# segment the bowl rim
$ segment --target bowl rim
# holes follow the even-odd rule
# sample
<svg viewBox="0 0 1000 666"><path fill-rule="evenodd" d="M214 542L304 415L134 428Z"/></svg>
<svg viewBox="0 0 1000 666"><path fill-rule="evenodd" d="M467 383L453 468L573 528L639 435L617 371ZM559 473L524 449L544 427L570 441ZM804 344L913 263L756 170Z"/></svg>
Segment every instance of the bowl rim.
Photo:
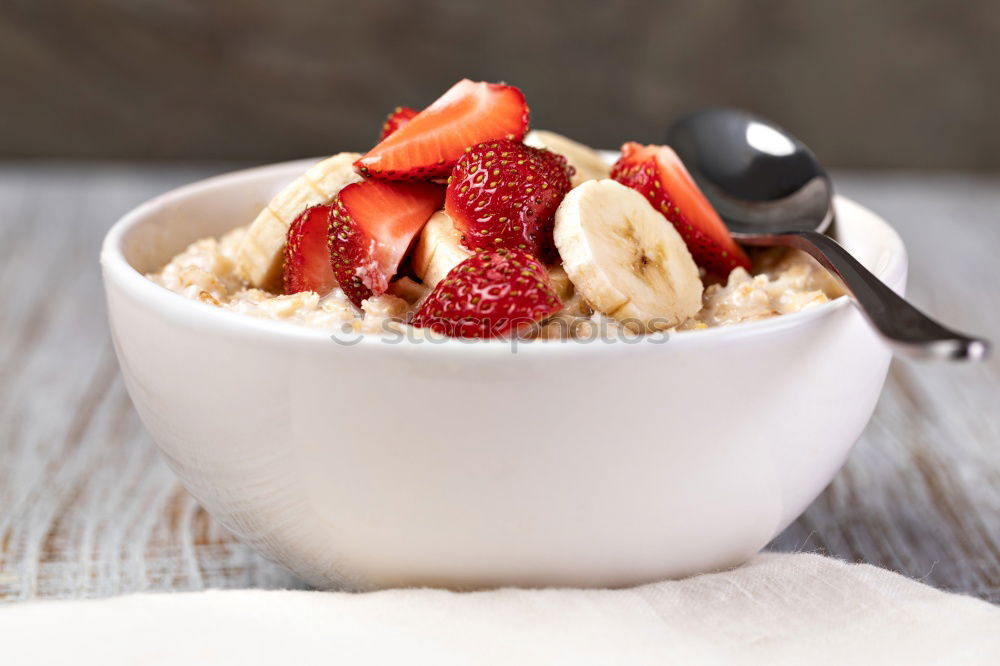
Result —
<svg viewBox="0 0 1000 666"><path fill-rule="evenodd" d="M215 189L222 189L256 177L287 171L290 177L315 163L316 159L298 159L247 168L216 175L177 187L145 201L124 214L109 229L102 243L100 261L106 292L109 282L122 289L140 303L168 318L202 329L224 329L232 334L289 340L301 344L321 342L328 347L334 332L277 320L262 319L227 310L183 296L152 282L125 258L123 243L126 235L171 202ZM691 346L765 336L784 330L805 326L808 322L833 316L837 312L853 305L846 295L804 310L756 321L704 329L669 332L668 336L643 336L621 344L589 339L561 339L517 340L517 352L562 354L591 347L617 348L661 346L666 338L674 350L681 344ZM880 216L850 199L836 194L835 205L839 208L853 208L852 213L868 215L876 225L886 251L884 262L872 271L897 290L902 288L907 266L906 249L897 232ZM348 346L360 349L396 347L407 349L430 347L451 350L467 348L477 349L476 355L508 354L512 341L501 339L487 340L437 339L432 342L412 340L390 345L381 334L361 334ZM615 155L617 151L601 151L606 155Z"/></svg>

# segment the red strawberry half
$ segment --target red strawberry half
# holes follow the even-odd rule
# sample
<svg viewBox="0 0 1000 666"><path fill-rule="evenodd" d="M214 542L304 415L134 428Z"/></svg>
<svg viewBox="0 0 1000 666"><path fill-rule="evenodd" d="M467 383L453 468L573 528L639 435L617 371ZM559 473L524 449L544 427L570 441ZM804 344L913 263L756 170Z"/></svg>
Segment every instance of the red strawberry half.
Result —
<svg viewBox="0 0 1000 666"><path fill-rule="evenodd" d="M366 177L388 180L427 180L446 177L455 163L467 147L490 140L509 138L520 141L529 127L529 113L524 97L520 90L512 86L462 79L442 96L399 129L383 140L355 163L355 167Z"/></svg>
<svg viewBox="0 0 1000 666"><path fill-rule="evenodd" d="M693 180L675 152L667 146L645 146L630 142L623 145L621 157L612 168L612 178L644 195L676 228L685 242L696 263L707 271L720 277L727 277L732 269L739 266L750 270L750 259L732 238L724 223Z"/></svg>
<svg viewBox="0 0 1000 666"><path fill-rule="evenodd" d="M418 110L406 107L397 107L387 118L383 125L379 141L382 141L408 123L414 117L420 112Z"/></svg>
<svg viewBox="0 0 1000 666"><path fill-rule="evenodd" d="M364 299L384 293L413 241L431 215L442 207L445 189L439 185L427 183L386 183L375 181L363 181L346 186L333 200L329 228L329 248L332 271L342 289L354 305L359 307Z"/></svg>
<svg viewBox="0 0 1000 666"><path fill-rule="evenodd" d="M482 143L468 149L457 162L449 179L445 208L463 237L463 243L471 250L504 248L521 249L551 264L558 257L553 240L553 226L556 209L571 186L572 169L563 156L512 141L502 140Z"/></svg>
<svg viewBox="0 0 1000 666"><path fill-rule="evenodd" d="M411 325L455 337L476 338L502 337L531 325L559 311L563 307L550 282L547 271L533 256L519 250L501 249L476 253L452 269L420 306L411 321Z"/></svg>
<svg viewBox="0 0 1000 666"><path fill-rule="evenodd" d="M325 295L338 285L331 267L328 234L331 205L320 205L308 208L299 215L289 227L284 258L284 288L286 295L304 291L314 291L321 295Z"/></svg>

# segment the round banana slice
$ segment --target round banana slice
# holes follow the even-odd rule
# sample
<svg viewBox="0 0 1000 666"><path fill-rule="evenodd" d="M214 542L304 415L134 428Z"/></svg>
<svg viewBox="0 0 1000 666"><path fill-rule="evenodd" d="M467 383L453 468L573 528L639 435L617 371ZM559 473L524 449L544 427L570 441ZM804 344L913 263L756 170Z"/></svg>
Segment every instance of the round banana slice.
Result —
<svg viewBox="0 0 1000 666"><path fill-rule="evenodd" d="M456 266L473 254L461 244L461 233L456 229L452 220L446 212L442 210L434 214L424 226L413 253L412 263L414 271L426 286L432 288Z"/></svg>
<svg viewBox="0 0 1000 666"><path fill-rule="evenodd" d="M542 130L532 130L525 136L524 143L535 148L543 148L564 156L569 164L574 167L576 172L571 178L571 185L575 187L586 181L607 178L610 174L610 165L603 159L599 153L590 147L553 132Z"/></svg>
<svg viewBox="0 0 1000 666"><path fill-rule="evenodd" d="M649 332L673 327L695 314L701 308L702 286L697 268L684 242L674 227L657 212L641 194L610 179L586 182L570 191L558 208L555 219L555 243L563 260L563 266L576 288L593 307L636 331Z"/></svg>
<svg viewBox="0 0 1000 666"><path fill-rule="evenodd" d="M354 171L353 164L361 155L345 152L330 157L318 163L277 193L251 224L236 253L236 268L238 275L253 287L280 290L283 256L288 229L299 214L309 206L328 203L344 186L361 180L361 176Z"/></svg>

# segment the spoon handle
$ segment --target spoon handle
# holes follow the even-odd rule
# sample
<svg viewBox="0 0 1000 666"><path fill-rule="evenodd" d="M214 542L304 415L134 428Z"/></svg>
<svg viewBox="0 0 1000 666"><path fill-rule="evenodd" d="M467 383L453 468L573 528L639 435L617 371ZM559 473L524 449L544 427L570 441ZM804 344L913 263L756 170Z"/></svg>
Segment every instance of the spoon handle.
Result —
<svg viewBox="0 0 1000 666"><path fill-rule="evenodd" d="M918 310L897 294L863 266L846 250L832 238L816 231L797 231L785 233L761 235L740 235L739 241L747 245L792 247L805 251L841 279L868 320L892 347L895 353L914 359L969 360L981 360L988 354L990 343L984 339L971 337L946 328Z"/></svg>

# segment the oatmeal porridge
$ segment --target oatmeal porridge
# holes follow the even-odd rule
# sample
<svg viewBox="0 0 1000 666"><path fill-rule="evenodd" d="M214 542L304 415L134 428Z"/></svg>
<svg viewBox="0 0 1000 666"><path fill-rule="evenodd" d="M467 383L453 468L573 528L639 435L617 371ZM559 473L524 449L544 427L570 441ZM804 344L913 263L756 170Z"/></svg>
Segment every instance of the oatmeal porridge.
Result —
<svg viewBox="0 0 1000 666"><path fill-rule="evenodd" d="M350 321L361 332L376 333L411 316L417 305L431 290L406 276L394 282L387 293L364 301L361 313L357 312L341 290L336 289L323 297L314 292L279 295L247 286L235 269L238 248L248 228L240 227L218 239L208 238L197 241L175 257L159 272L148 276L152 281L182 296L253 317L286 322L322 330L332 330ZM701 311L677 326L677 330L692 330L759 320L800 311L827 302L843 293L839 284L812 258L797 250L765 250L753 257L760 272L752 275L742 268L734 269L726 282L710 284L703 292ZM592 309L573 288L563 270L551 270L553 286L563 299L564 309L543 324L540 336L561 337L567 328L582 335L588 335L590 326L613 323Z"/></svg>

